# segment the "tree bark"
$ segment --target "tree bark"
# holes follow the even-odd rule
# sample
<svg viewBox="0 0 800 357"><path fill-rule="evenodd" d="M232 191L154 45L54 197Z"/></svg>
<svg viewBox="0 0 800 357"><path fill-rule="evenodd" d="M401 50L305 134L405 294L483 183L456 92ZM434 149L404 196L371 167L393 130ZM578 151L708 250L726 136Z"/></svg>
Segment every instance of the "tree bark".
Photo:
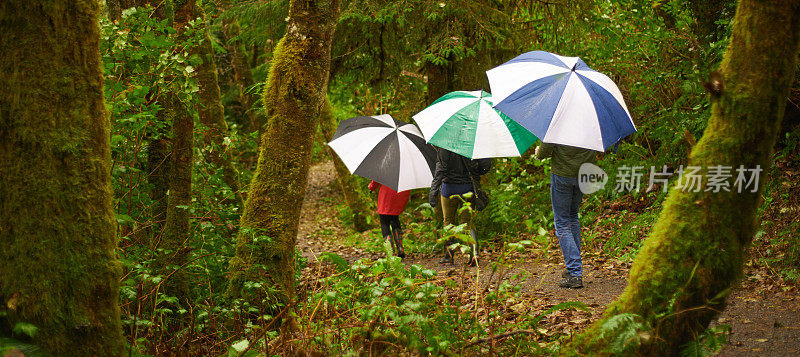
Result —
<svg viewBox="0 0 800 357"><path fill-rule="evenodd" d="M266 123L266 118L263 109L259 106L260 102L256 91L248 91L255 83L245 47L239 39L241 31L239 23L235 17L229 16L222 16L223 32L226 39L226 48L230 54L235 83L239 86L241 101L245 108L247 120L243 125L244 132L250 133L256 131L261 134ZM225 1L222 6L227 6L229 2Z"/></svg>
<svg viewBox="0 0 800 357"><path fill-rule="evenodd" d="M147 169L148 173L147 180L150 185L150 190L149 195L152 201L152 203L149 209L151 217L150 234L150 240L151 248L155 249L155 243L163 233L168 203L169 179L169 169L171 162L168 140L162 137L151 138L147 148L148 160Z"/></svg>
<svg viewBox="0 0 800 357"><path fill-rule="evenodd" d="M191 189L193 134L194 123L192 117L176 94L167 93L163 101L164 106L163 115L171 124L172 130L170 164L168 169L169 175L167 202L165 214L166 219L160 239L153 245L153 249L161 249L164 253L157 253L152 267L154 271L164 276L163 291L167 296L175 296L182 303L186 303L190 295L188 279L184 269L177 268L187 262L190 249L189 243L190 233L190 221Z"/></svg>
<svg viewBox="0 0 800 357"><path fill-rule="evenodd" d="M256 172L251 183L237 239L236 254L230 265L230 274L227 296L231 298L243 298L260 306L266 295L273 295L277 301L287 306L295 295L294 262L296 239L300 209L304 198L314 139L326 95L329 73L331 41L339 13L339 0L291 0L287 32L276 48L264 95L264 104L267 109L268 124L262 139ZM248 290L244 286L247 281L264 282L278 290L273 294L258 289Z"/></svg>
<svg viewBox="0 0 800 357"><path fill-rule="evenodd" d="M346 166L330 147L326 145L328 153L334 165L337 177L337 181L347 204L351 211L353 218L353 228L358 232L363 232L373 227L366 221L369 214L369 205L360 188L354 176L349 171ZM337 125L336 119L333 115L330 103L326 98L322 113L320 125L324 137L327 143L331 140L336 131Z"/></svg>
<svg viewBox="0 0 800 357"><path fill-rule="evenodd" d="M203 41L191 49L191 53L199 56L203 62L197 69L197 77L199 88L198 94L199 104L197 108L200 121L205 127L203 135L205 141L204 146L211 146L208 152L208 158L210 162L222 170L222 178L225 183L233 192L239 206L243 206L243 201L238 173L235 168L226 147L224 140L228 135L228 128L224 115L224 109L221 103L221 96L218 81L217 68L213 56L213 50L210 37L204 23L204 13L194 0L180 3L176 1L175 26L180 34L183 27L187 25L190 20L200 18L203 24L195 28L203 33Z"/></svg>
<svg viewBox="0 0 800 357"><path fill-rule="evenodd" d="M100 7L96 1L80 0L7 0L0 3L0 247L0 311L6 313L0 319L0 330L19 323L28 323L38 327L33 342L52 355L77 356L119 356L124 351L118 303L118 285L121 269L115 255L116 241L110 177L110 124L103 97L103 79L99 49L100 40L98 22Z"/></svg>
<svg viewBox="0 0 800 357"><path fill-rule="evenodd" d="M688 1L687 5L691 10L694 15L695 22L692 26L695 34L697 35L705 50L707 50L710 44L720 40L724 34L717 22L724 16L724 9L734 2L730 0L704 0L700 1Z"/></svg>
<svg viewBox="0 0 800 357"><path fill-rule="evenodd" d="M168 146L163 144L163 138L155 138L150 144L153 151L151 163L156 164L159 158L165 157L164 163L150 174L156 176L150 179L157 183L151 192L156 206L154 211L163 214L165 220L162 226L157 224L150 247L156 252L151 268L154 272L164 277L161 291L168 296L175 297L184 304L190 297L188 280L184 269L180 269L187 261L190 250L189 241L191 235L189 208L191 204L191 190L193 135L194 124L192 116L177 94L167 90L157 98L163 107L159 114L161 120L169 124L172 134ZM180 39L182 26L193 18L194 1L188 1L172 4L168 2L142 0L137 6L157 6L154 14L160 18L165 18L176 27ZM157 293L151 297L154 305L157 300ZM168 191L164 193L164 186L168 186Z"/></svg>
<svg viewBox="0 0 800 357"><path fill-rule="evenodd" d="M759 179L757 190L738 193L731 182L732 192L687 192L674 188L670 193L658 221L637 257L630 274L629 284L622 296L607 309L603 317L588 330L573 340L571 353L599 355L623 353L612 349L613 341L621 336L627 328L603 329L603 324L623 313L632 314L641 330L627 341L628 354L651 355L677 355L685 344L694 340L724 308L727 296L741 279L746 250L750 245L758 223L757 213L764 181ZM733 180L737 177L736 168L768 170L791 82L793 78L800 44L800 0L763 1L741 0L738 6L733 24L731 41L720 67L721 79L711 85L712 116L702 138L692 150L689 165L701 167L704 175L710 167L721 165L733 167Z"/></svg>

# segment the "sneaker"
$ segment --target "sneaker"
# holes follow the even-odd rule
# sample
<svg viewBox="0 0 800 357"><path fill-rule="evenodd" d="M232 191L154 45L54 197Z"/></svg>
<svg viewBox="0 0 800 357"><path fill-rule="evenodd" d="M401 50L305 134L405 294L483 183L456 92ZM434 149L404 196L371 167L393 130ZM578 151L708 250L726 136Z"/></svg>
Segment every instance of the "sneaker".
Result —
<svg viewBox="0 0 800 357"><path fill-rule="evenodd" d="M562 279L569 279L571 276L568 270L564 269L561 274Z"/></svg>
<svg viewBox="0 0 800 357"><path fill-rule="evenodd" d="M583 286L582 281L582 277L578 276L573 277L571 276L570 278L562 279L560 283L559 282L559 287L566 288L576 289L584 287Z"/></svg>

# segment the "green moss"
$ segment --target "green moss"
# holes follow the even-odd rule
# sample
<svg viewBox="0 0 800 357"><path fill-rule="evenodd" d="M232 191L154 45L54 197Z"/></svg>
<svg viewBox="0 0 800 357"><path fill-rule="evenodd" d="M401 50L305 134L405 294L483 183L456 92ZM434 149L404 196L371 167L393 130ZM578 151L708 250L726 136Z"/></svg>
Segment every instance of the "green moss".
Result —
<svg viewBox="0 0 800 357"><path fill-rule="evenodd" d="M150 207L150 220L152 223L149 229L149 233L150 241L145 243L154 246L162 233L166 216L166 211L168 203L167 194L169 187L169 168L170 164L169 155L169 148L165 139L160 138L151 138L147 148L148 162L147 171L148 173L147 180L151 187L149 194L153 203Z"/></svg>
<svg viewBox="0 0 800 357"><path fill-rule="evenodd" d="M327 89L331 38L338 16L338 1L326 2L312 2L293 0L290 5L289 30L276 47L273 61L264 94L264 105L268 108L269 123L262 137L257 169L250 185L237 239L235 259L231 261L229 283L226 294L229 298L244 298L254 304L260 305L263 300L276 301L286 307L294 297L294 277L293 262L300 210L304 198L313 142ZM244 291L247 281L267 283L271 289Z"/></svg>
<svg viewBox="0 0 800 357"><path fill-rule="evenodd" d="M231 59L231 64L234 74L234 78L239 87L242 102L247 111L246 116L247 121L245 122L240 118L235 118L246 133L251 133L255 131L261 133L266 123L266 118L262 110L258 108L259 100L258 94L254 91L247 91L255 82L247 57L247 52L245 47L239 39L241 30L237 19L230 16L222 17L224 35L227 39L223 42L227 45L227 49Z"/></svg>
<svg viewBox="0 0 800 357"><path fill-rule="evenodd" d="M176 94L168 93L164 102L164 109L165 119L169 121L172 127L171 150L169 170L169 191L166 212L166 220L163 233L150 247L155 250L162 250L155 257L152 267L156 273L165 277L162 284L163 292L170 296L177 297L179 301L185 301L189 296L189 283L184 269L174 269L182 266L187 262L188 256L187 241L190 235L189 214L188 208L191 204L191 191L193 132L194 123L192 117Z"/></svg>
<svg viewBox="0 0 800 357"><path fill-rule="evenodd" d="M203 32L204 40L191 51L200 57L203 62L197 69L197 76L199 87L198 98L199 96L198 113L200 121L207 127L203 134L205 145L213 145L208 154L209 161L221 168L223 181L230 187L239 203L243 206L243 199L240 191L239 176L227 151L221 148L227 147L224 140L228 135L228 130L224 115L224 111L220 98L220 89L218 83L217 67L214 61L211 40L204 24L196 29ZM187 6L195 9L194 16L204 18L205 16L200 7L194 6L194 1L189 1Z"/></svg>
<svg viewBox="0 0 800 357"><path fill-rule="evenodd" d="M27 321L39 329L32 341L50 354L68 356L121 355L123 347L118 302L118 283L120 268L115 255L116 242L110 178L109 124L103 98L103 80L100 65L98 17L99 7L95 1L33 1L11 0L0 4L0 79L0 247L0 308L6 312L3 325Z"/></svg>

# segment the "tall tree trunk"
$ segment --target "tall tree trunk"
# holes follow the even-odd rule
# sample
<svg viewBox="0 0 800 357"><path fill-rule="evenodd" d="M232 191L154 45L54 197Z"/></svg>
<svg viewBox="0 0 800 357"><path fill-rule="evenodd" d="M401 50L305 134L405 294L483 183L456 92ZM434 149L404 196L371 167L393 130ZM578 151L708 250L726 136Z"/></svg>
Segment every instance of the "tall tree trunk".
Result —
<svg viewBox="0 0 800 357"><path fill-rule="evenodd" d="M367 221L367 216L370 215L369 209L369 205L361 190L358 186L355 176L350 173L346 166L330 147L327 147L327 151L334 165L338 182L345 200L352 213L354 229L359 232L364 232L372 227ZM331 105L327 97L320 118L320 126L326 141L329 142L333 137L336 131L337 125L336 119L333 115Z"/></svg>
<svg viewBox="0 0 800 357"><path fill-rule="evenodd" d="M238 173L234 167L224 141L228 134L228 128L225 120L218 81L217 68L214 60L211 39L206 28L203 11L194 0L189 0L184 2L176 1L175 16L175 26L180 34L182 27L187 25L190 20L200 18L202 25L196 27L197 31L202 31L204 40L192 49L191 53L198 55L204 61L197 69L197 77L199 88L198 94L199 100L198 113L200 122L206 127L202 134L205 140L204 146L211 146L208 152L208 160L222 170L222 178L225 183L233 192L241 208L243 204Z"/></svg>
<svg viewBox="0 0 800 357"><path fill-rule="evenodd" d="M192 164L193 130L194 125L193 118L178 97L172 93L167 93L163 99L165 119L170 121L172 128L170 163L168 168L169 176L167 203L165 215L166 219L161 236L153 246L154 249L163 249L163 253L157 253L153 265L153 270L164 276L163 290L166 295L177 297L181 303L185 303L189 297L189 285L183 265L187 262L190 250L189 241L190 236L189 207L191 203L191 186Z"/></svg>
<svg viewBox="0 0 800 357"><path fill-rule="evenodd" d="M339 13L339 0L291 0L287 33L276 48L264 95L264 101L269 121L262 139L257 168L249 189L236 246L236 255L231 261L227 295L232 298L242 297L260 305L264 295L263 291L245 291L245 282L267 282L278 290L274 297L285 306L294 298L294 258L299 215L305 193L314 139L326 95L329 74L331 42Z"/></svg>
<svg viewBox="0 0 800 357"><path fill-rule="evenodd" d="M166 160L152 175L159 174L153 178L159 185L153 187L151 194L157 206L154 211L164 215L163 229L154 231L151 247L155 250L159 248L151 267L153 271L165 277L163 284L163 292L168 296L175 297L184 304L189 298L189 286L183 266L188 260L190 231L189 210L191 203L191 189L193 134L194 123L192 115L181 101L176 93L166 92L160 95L158 99L162 105L159 118L168 124L172 131L169 148L161 142L164 138L157 138L150 144L154 150L152 164L156 162L163 155L167 155ZM186 7L184 3L174 4L156 0L142 0L137 6L157 6L154 14L160 18L165 18L178 29L192 18L193 7ZM164 186L168 186L168 191L163 193ZM157 295L150 297L155 301ZM167 174L166 178L158 176ZM156 224L157 229L163 227ZM179 38L182 32L178 31Z"/></svg>
<svg viewBox="0 0 800 357"><path fill-rule="evenodd" d="M607 309L603 317L588 330L573 341L573 345L579 354L611 354L611 343L629 328L603 329L603 324L623 313L631 314L646 332L633 334L628 347L639 355L677 355L683 345L695 339L724 308L726 298L741 278L746 249L750 246L759 220L756 216L764 182L760 179L753 193L749 188L740 193L734 185L738 167L767 170L771 164L771 158L790 85L793 79L800 43L800 0L763 1L741 0L733 24L731 41L720 68L721 78L712 78L712 116L704 135L692 151L689 165L701 167L703 174L709 174L709 168L719 165L732 167L731 192L686 192L673 188L668 197L661 215L635 262L630 274L629 284L622 296Z"/></svg>
<svg viewBox="0 0 800 357"><path fill-rule="evenodd" d="M147 180L150 187L149 195L152 201L150 208L151 224L149 228L150 234L151 247L155 249L155 244L160 238L163 233L168 203L169 180L171 160L169 150L168 139L160 137L158 138L151 138L147 148L148 161L147 168Z"/></svg>
<svg viewBox="0 0 800 357"><path fill-rule="evenodd" d="M721 30L721 26L716 23L725 16L724 12L725 8L734 3L732 0L694 0L686 3L693 13L695 22L692 27L703 46L703 50L708 50L709 45L714 42L719 41L724 34ZM724 19L729 20L729 16Z"/></svg>
<svg viewBox="0 0 800 357"><path fill-rule="evenodd" d="M113 22L119 20L121 17L122 7L121 0L106 0L107 14L109 20Z"/></svg>
<svg viewBox="0 0 800 357"><path fill-rule="evenodd" d="M262 108L259 106L260 102L256 91L248 91L255 83L245 47L239 39L241 32L240 26L238 20L232 16L222 16L223 32L226 39L226 48L230 54L232 67L234 75L234 80L239 87L241 99L246 111L247 122L243 123L243 128L245 132L250 133L256 131L261 134L266 123L266 117ZM224 1L222 5L227 8L229 5L229 1Z"/></svg>
<svg viewBox="0 0 800 357"><path fill-rule="evenodd" d="M118 282L121 270L115 255L116 241L110 177L110 125L104 102L98 27L99 6L96 1L80 0L7 0L0 3L0 247L0 311L4 312L0 326L13 326L17 323L29 323L39 328L32 341L52 355L85 356L118 356L124 351L118 303Z"/></svg>

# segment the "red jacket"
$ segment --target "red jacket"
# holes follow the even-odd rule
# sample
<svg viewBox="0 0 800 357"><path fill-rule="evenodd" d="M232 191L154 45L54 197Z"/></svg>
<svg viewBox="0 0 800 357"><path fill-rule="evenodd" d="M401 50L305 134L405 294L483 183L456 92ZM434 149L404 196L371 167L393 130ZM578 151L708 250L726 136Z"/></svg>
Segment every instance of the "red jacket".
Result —
<svg viewBox="0 0 800 357"><path fill-rule="evenodd" d="M404 209L410 197L410 191L408 190L400 192L399 193L390 188L372 180L369 185L369 189L373 191L380 187L377 204L377 213L384 215L399 215Z"/></svg>

